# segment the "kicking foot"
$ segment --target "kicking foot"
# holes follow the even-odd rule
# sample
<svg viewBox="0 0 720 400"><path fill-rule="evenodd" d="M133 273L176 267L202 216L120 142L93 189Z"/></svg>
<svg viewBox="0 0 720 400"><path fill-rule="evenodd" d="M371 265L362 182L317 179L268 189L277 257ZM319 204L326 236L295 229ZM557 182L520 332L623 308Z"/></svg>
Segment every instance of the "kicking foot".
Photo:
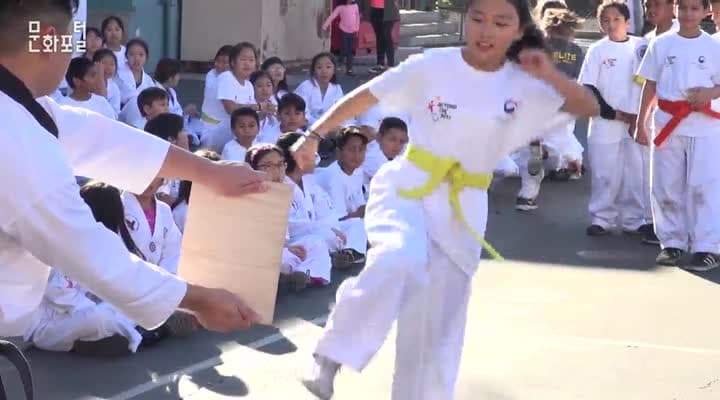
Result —
<svg viewBox="0 0 720 400"><path fill-rule="evenodd" d="M528 211L537 209L538 207L536 202L535 199L530 199L521 197L517 197L516 202L515 209L521 211Z"/></svg>
<svg viewBox="0 0 720 400"><path fill-rule="evenodd" d="M720 255L706 252L698 252L693 254L692 258L689 264L683 268L692 271L702 272L711 270L720 266Z"/></svg>
<svg viewBox="0 0 720 400"><path fill-rule="evenodd" d="M609 231L604 228L601 226L594 224L593 224L586 229L586 234L589 236L603 236L609 234Z"/></svg>
<svg viewBox="0 0 720 400"><path fill-rule="evenodd" d="M662 249L656 259L656 264L662 266L678 267L681 259L684 254L683 250L676 248L669 247Z"/></svg>
<svg viewBox="0 0 720 400"><path fill-rule="evenodd" d="M330 400L334 393L334 379L341 365L327 358L316 354L313 358L313 363L310 369L301 381L307 390L322 400Z"/></svg>

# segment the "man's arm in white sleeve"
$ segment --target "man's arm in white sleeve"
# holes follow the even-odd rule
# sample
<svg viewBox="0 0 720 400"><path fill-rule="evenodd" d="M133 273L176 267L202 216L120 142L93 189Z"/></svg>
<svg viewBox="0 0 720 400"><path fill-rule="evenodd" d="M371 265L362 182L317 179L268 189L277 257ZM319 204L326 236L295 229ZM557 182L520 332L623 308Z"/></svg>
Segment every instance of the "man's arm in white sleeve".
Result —
<svg viewBox="0 0 720 400"><path fill-rule="evenodd" d="M111 303L131 319L147 329L159 326L177 309L186 293L187 284L177 277L139 259L129 253L119 236L95 221L79 194L75 184L69 183L59 187L36 201L4 229L35 257L47 265L52 265L79 282L101 298Z"/></svg>

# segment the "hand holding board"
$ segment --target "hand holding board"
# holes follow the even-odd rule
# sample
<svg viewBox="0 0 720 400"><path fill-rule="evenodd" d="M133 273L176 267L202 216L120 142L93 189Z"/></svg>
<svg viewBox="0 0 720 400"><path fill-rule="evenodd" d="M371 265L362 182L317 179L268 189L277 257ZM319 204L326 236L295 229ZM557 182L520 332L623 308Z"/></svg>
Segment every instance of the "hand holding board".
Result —
<svg viewBox="0 0 720 400"><path fill-rule="evenodd" d="M292 188L287 184L270 183L268 192L237 197L221 197L200 184L194 182L183 239L178 274L189 282L213 288L223 288L237 295L261 317L261 323L270 325L273 320L282 251L285 244L289 207L292 196Z"/></svg>

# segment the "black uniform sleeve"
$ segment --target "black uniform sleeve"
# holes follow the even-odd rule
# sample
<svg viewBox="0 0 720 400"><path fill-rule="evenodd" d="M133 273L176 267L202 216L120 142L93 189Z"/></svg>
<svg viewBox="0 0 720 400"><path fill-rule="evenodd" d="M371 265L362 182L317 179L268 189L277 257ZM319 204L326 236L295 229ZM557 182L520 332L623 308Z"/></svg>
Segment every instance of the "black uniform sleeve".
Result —
<svg viewBox="0 0 720 400"><path fill-rule="evenodd" d="M602 96L599 91L595 86L586 84L585 86L589 88L593 93L597 99L599 103L600 107L600 116L605 119L612 120L616 120L616 112L605 100Z"/></svg>

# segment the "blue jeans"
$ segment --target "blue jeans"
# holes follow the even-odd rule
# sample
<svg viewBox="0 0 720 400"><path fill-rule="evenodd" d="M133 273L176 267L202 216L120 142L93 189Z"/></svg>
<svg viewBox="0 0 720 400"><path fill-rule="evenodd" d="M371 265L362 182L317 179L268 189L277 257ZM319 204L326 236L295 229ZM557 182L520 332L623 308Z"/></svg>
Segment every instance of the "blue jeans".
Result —
<svg viewBox="0 0 720 400"><path fill-rule="evenodd" d="M341 57L344 58L346 65L346 69L351 72L353 64L354 48L355 33L347 33L341 31Z"/></svg>

